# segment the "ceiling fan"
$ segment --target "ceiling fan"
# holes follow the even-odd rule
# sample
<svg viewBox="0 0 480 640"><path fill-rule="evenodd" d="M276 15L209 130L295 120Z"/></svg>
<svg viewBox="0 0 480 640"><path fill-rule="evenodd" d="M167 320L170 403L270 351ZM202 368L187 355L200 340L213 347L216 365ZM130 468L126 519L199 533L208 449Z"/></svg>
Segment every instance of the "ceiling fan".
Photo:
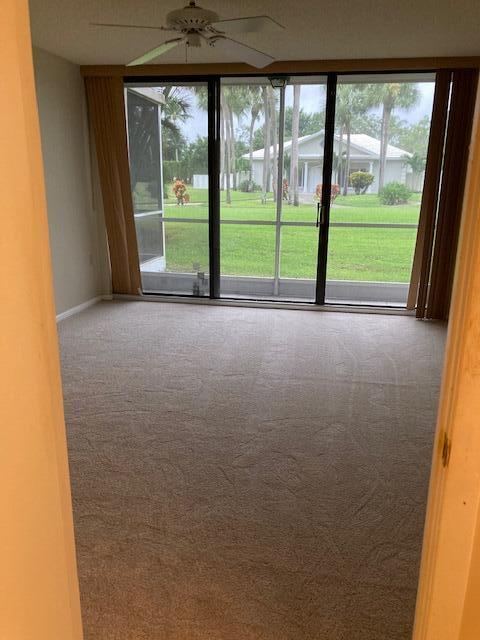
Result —
<svg viewBox="0 0 480 640"><path fill-rule="evenodd" d="M189 47L199 47L204 43L229 56L234 56L247 63L258 68L262 68L274 61L273 57L235 40L225 35L246 32L258 32L285 29L282 25L270 17L265 15L223 20L214 12L196 5L195 0L191 0L188 5L178 10L168 13L166 17L166 26L158 26L104 23L90 23L96 26L128 28L143 28L177 32L181 35L165 42L128 63L127 66L144 64L160 56L182 43Z"/></svg>

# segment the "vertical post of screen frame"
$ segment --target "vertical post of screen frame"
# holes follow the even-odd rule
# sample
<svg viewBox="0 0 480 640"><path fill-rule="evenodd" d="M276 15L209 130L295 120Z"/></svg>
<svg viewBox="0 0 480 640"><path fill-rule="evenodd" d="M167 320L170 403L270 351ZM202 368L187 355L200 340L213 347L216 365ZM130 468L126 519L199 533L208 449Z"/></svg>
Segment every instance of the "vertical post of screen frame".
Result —
<svg viewBox="0 0 480 640"><path fill-rule="evenodd" d="M288 78L285 78L284 84L279 87L280 95L280 99L278 125L277 172L276 215L275 259L274 272L274 297L278 297L279 293L280 267L281 222L282 218L283 196L283 181L284 159L284 141L285 119L285 95Z"/></svg>
<svg viewBox="0 0 480 640"><path fill-rule="evenodd" d="M209 287L210 298L220 298L220 77L213 77L208 79L208 170L209 176L208 180L209 188Z"/></svg>
<svg viewBox="0 0 480 640"><path fill-rule="evenodd" d="M335 131L335 115L337 80L337 74L331 73L327 75L327 91L325 125L324 150L322 181L321 208L321 220L319 228L317 272L316 292L315 303L322 306L325 302L325 295L328 249L328 240L330 213L331 197L331 189L333 162L334 135Z"/></svg>

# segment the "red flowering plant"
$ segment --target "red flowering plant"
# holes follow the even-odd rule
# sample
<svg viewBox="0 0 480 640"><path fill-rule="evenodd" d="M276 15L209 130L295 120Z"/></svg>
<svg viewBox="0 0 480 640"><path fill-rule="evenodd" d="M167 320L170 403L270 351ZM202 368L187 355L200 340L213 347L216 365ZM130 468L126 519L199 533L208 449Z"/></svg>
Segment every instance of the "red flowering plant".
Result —
<svg viewBox="0 0 480 640"><path fill-rule="evenodd" d="M331 202L333 202L340 193L340 188L338 184L333 184L332 182L331 187ZM319 202L321 201L322 193L322 189L323 185L320 183L316 185L316 187L314 197L314 201Z"/></svg>
<svg viewBox="0 0 480 640"><path fill-rule="evenodd" d="M173 185L172 189L174 194L177 201L177 205L183 205L184 203L189 201L189 197L187 193L187 188L183 180L176 179Z"/></svg>

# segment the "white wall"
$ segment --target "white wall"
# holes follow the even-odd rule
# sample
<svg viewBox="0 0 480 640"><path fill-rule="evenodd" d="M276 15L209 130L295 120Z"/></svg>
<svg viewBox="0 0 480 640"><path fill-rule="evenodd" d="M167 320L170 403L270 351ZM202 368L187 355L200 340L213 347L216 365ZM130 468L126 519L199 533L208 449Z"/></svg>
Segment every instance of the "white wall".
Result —
<svg viewBox="0 0 480 640"><path fill-rule="evenodd" d="M48 52L35 48L33 53L47 197L49 232L53 266L56 310L57 314L83 303L99 295L109 293L110 282L101 197L92 195L90 160L84 86L78 66ZM17 252L21 260L21 246Z"/></svg>
<svg viewBox="0 0 480 640"><path fill-rule="evenodd" d="M406 167L404 161L401 159L397 160L387 161L385 169L384 185L394 181L406 184Z"/></svg>

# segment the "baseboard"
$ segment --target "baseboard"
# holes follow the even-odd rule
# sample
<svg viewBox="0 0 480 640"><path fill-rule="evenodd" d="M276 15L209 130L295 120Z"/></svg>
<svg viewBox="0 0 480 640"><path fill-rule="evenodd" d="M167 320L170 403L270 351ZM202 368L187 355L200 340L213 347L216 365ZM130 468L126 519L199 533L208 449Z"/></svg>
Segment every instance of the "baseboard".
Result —
<svg viewBox="0 0 480 640"><path fill-rule="evenodd" d="M56 319L57 323L82 311L96 304L102 300L111 300L113 296L109 295L105 295L103 296L97 296L86 301L59 314L56 315Z"/></svg>

